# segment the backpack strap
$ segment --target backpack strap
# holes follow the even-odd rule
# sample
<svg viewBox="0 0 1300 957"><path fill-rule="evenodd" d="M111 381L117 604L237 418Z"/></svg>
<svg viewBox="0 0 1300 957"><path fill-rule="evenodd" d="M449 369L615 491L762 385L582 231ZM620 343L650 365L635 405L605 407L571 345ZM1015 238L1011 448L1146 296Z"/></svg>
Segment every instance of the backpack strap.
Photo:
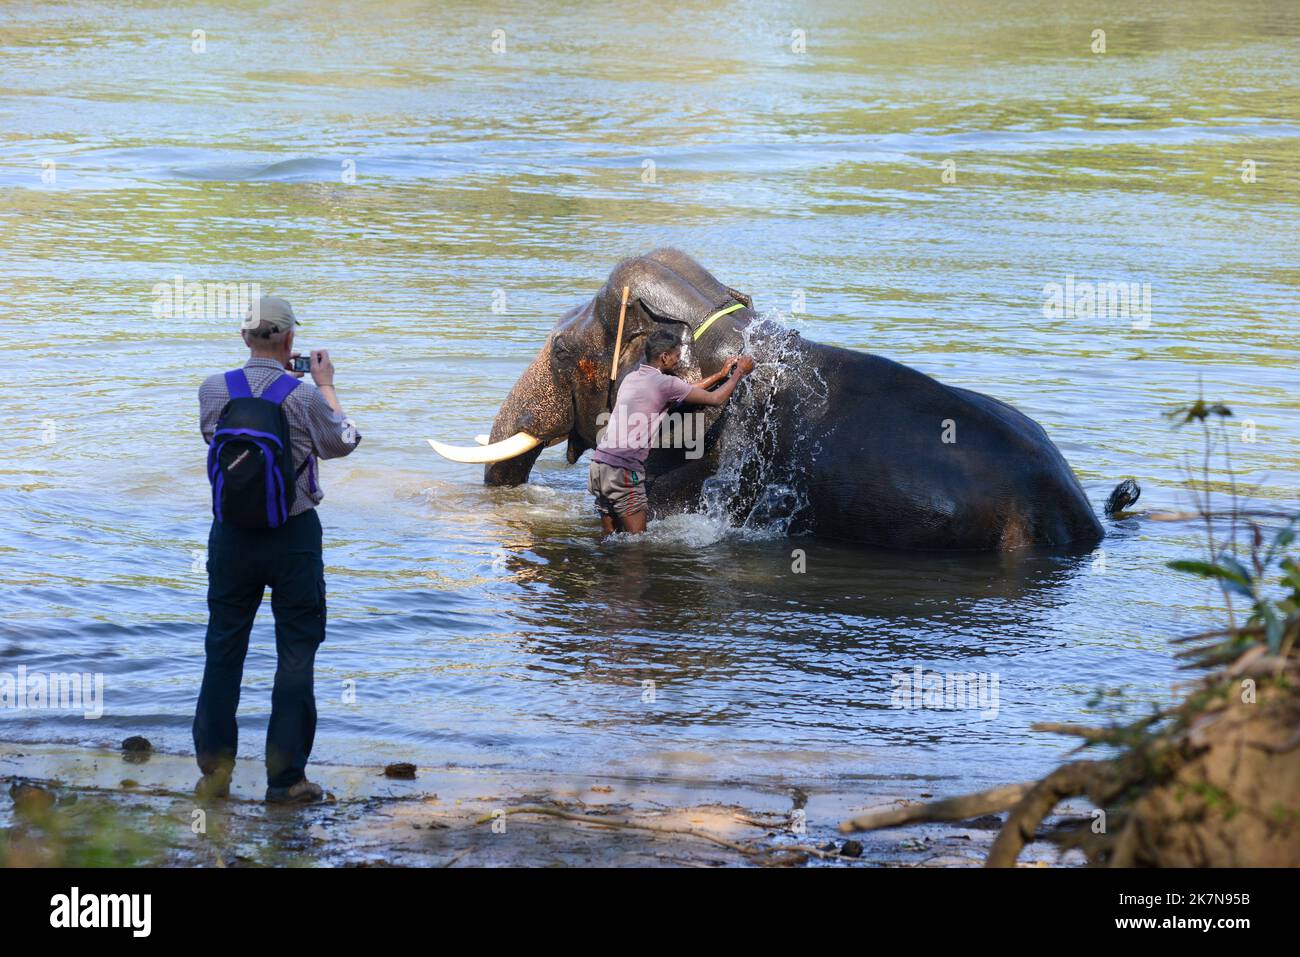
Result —
<svg viewBox="0 0 1300 957"><path fill-rule="evenodd" d="M245 398L253 397L245 372L240 368L225 373L225 382L230 399Z"/></svg>
<svg viewBox="0 0 1300 957"><path fill-rule="evenodd" d="M316 477L316 454L313 452L308 454L303 462L295 471L295 481L302 476L305 471L307 473L309 493L316 494L319 490Z"/></svg>
<svg viewBox="0 0 1300 957"><path fill-rule="evenodd" d="M300 380L293 376L285 374L275 380L263 390L260 398L270 401L278 405L282 403L287 397L299 384Z"/></svg>

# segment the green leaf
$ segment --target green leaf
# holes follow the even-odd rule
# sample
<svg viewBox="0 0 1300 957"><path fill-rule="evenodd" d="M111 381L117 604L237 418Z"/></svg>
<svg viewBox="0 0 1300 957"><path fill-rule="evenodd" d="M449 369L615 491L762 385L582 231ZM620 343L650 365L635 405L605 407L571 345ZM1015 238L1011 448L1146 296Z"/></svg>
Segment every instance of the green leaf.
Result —
<svg viewBox="0 0 1300 957"><path fill-rule="evenodd" d="M1284 572L1279 582L1285 587L1289 587L1297 597L1300 597L1300 567L1291 559L1289 558L1282 561L1280 566Z"/></svg>
<svg viewBox="0 0 1300 957"><path fill-rule="evenodd" d="M1297 517L1291 517L1286 526L1279 530L1267 551L1264 561L1265 565L1271 564L1278 553L1284 550L1294 541L1296 533L1295 528Z"/></svg>
<svg viewBox="0 0 1300 957"><path fill-rule="evenodd" d="M1227 554L1219 555L1218 566L1222 570L1221 577L1225 589L1230 590L1247 597L1254 598L1254 584L1252 574L1237 559Z"/></svg>
<svg viewBox="0 0 1300 957"><path fill-rule="evenodd" d="M1173 420L1175 425L1185 425L1195 421L1203 422L1210 416L1229 417L1233 415L1229 407L1221 403L1208 404L1203 398L1198 398L1196 402L1191 404L1182 406L1165 412L1165 416Z"/></svg>
<svg viewBox="0 0 1300 957"><path fill-rule="evenodd" d="M1224 589L1254 600L1255 596L1250 586L1251 580L1248 572L1234 559L1227 555L1221 556L1218 563L1211 563L1195 560L1176 560L1168 563L1168 567L1178 571L1188 572L1202 577L1218 579ZM1228 562L1237 567L1229 567Z"/></svg>
<svg viewBox="0 0 1300 957"><path fill-rule="evenodd" d="M1277 654L1280 650L1281 642L1284 631L1283 623L1272 606L1262 601L1256 610L1264 620L1266 629L1266 637L1270 654Z"/></svg>
<svg viewBox="0 0 1300 957"><path fill-rule="evenodd" d="M1208 578L1218 578L1222 571L1215 565L1207 562L1196 560L1175 560L1166 563L1172 570L1186 572Z"/></svg>

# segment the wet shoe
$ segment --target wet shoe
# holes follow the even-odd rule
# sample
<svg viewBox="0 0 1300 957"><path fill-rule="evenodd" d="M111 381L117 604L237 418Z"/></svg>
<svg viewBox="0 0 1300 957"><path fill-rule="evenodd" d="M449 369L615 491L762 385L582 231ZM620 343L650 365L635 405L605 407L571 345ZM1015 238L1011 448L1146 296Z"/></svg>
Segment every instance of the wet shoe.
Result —
<svg viewBox="0 0 1300 957"><path fill-rule="evenodd" d="M278 787L268 786L265 797L265 803L287 804L302 803L314 803L323 800L324 794L320 786L304 778L289 787Z"/></svg>
<svg viewBox="0 0 1300 957"><path fill-rule="evenodd" d="M229 798L232 770L220 769L202 776L197 783L194 790L195 795L202 801L210 801Z"/></svg>

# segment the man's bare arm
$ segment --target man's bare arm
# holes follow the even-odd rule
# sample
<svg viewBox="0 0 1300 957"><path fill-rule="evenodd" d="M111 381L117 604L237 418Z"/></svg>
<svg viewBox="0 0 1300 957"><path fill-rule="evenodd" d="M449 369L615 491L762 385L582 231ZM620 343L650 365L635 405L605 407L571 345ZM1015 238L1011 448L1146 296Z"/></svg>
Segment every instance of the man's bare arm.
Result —
<svg viewBox="0 0 1300 957"><path fill-rule="evenodd" d="M334 412L340 415L344 414L334 386L334 367L327 349L313 350L310 358L311 372L312 377L323 397ZM303 373L295 373L299 379L303 377Z"/></svg>
<svg viewBox="0 0 1300 957"><path fill-rule="evenodd" d="M690 384L694 387L707 390L711 389L717 384L728 378L735 367L738 358L733 357L717 373Z"/></svg>
<svg viewBox="0 0 1300 957"><path fill-rule="evenodd" d="M741 380L753 370L754 362L746 356L736 360L731 364L729 377L722 386L712 391L695 385L682 401L692 404L712 406L721 406L729 399L732 393Z"/></svg>

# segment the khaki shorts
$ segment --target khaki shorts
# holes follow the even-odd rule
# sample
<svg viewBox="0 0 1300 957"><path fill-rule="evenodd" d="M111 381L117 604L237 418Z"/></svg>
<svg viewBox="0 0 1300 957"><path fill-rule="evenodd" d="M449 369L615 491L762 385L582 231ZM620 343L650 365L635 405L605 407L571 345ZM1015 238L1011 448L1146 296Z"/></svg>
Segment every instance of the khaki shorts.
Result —
<svg viewBox="0 0 1300 957"><path fill-rule="evenodd" d="M590 464L589 475L589 490L595 497L595 507L602 515L615 516L631 515L646 511L645 473L594 461Z"/></svg>

